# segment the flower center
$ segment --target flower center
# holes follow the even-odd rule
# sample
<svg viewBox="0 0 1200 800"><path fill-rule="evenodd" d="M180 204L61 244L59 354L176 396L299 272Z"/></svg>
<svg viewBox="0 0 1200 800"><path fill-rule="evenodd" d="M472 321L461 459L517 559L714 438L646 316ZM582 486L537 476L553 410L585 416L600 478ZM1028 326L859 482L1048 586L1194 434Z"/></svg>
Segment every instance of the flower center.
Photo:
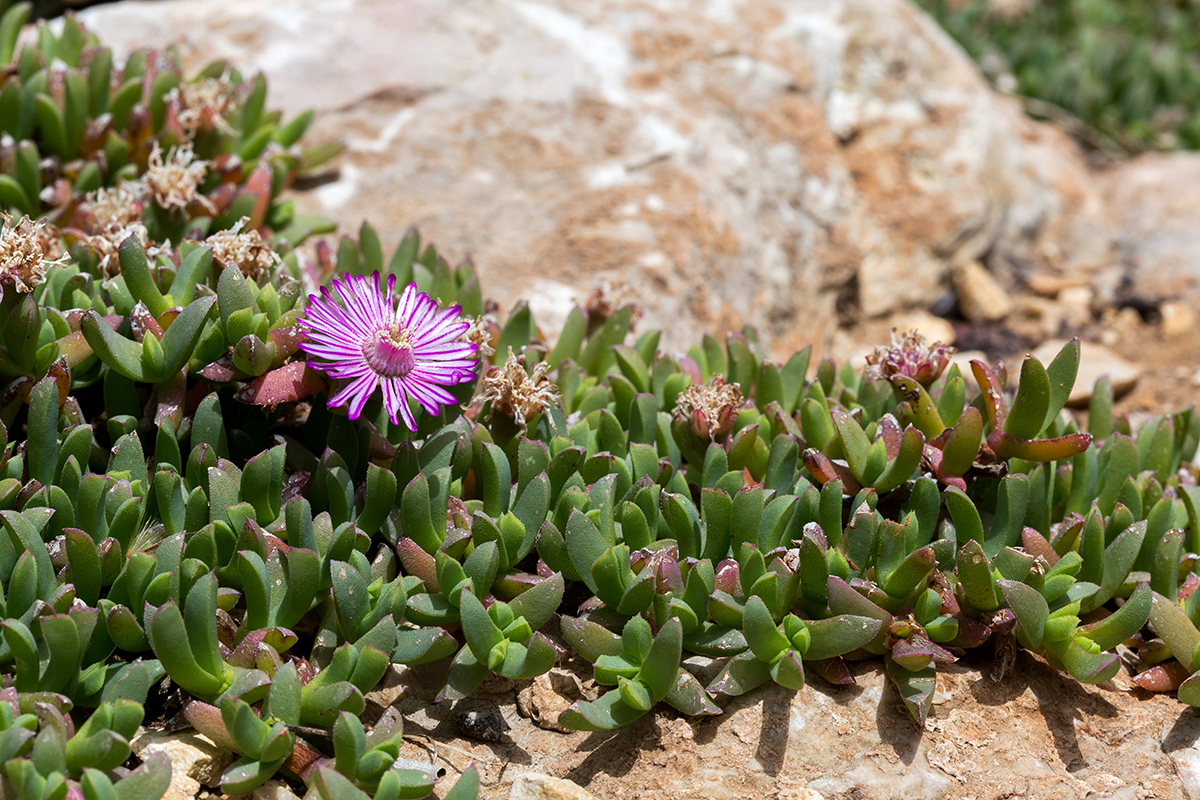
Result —
<svg viewBox="0 0 1200 800"><path fill-rule="evenodd" d="M388 377L402 377L411 372L415 365L412 347L412 336L409 330L396 324L392 324L377 331L364 343L363 352L365 359L375 373Z"/></svg>

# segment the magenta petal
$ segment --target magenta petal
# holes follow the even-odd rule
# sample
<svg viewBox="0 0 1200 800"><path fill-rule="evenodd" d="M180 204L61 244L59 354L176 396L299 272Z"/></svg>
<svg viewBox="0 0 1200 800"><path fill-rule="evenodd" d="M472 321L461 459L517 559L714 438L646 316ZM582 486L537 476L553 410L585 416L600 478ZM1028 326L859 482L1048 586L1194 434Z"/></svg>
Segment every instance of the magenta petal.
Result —
<svg viewBox="0 0 1200 800"><path fill-rule="evenodd" d="M378 382L378 378L372 372L353 381L336 394L329 400L328 405L334 407L349 404L351 419L357 419L366 400L373 391Z"/></svg>
<svg viewBox="0 0 1200 800"><path fill-rule="evenodd" d="M308 365L347 383L328 400L329 406L347 406L350 418L358 418L377 385L381 387L385 409L394 423L401 421L413 431L418 426L408 401L415 397L427 413L437 416L442 407L459 402L444 387L472 380L477 376L476 345L460 340L469 327L457 305L440 310L435 302L411 283L396 297L394 275L383 282L377 272L370 276L352 275L334 280L331 287L311 296L298 326L306 339L297 345L307 357Z"/></svg>

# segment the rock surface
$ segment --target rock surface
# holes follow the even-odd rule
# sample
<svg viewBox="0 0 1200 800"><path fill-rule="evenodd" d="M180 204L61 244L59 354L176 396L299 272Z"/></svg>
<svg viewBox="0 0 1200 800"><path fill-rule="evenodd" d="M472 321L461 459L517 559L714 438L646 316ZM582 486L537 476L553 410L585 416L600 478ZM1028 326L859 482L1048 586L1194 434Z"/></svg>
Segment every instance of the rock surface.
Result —
<svg viewBox="0 0 1200 800"><path fill-rule="evenodd" d="M996 322L1005 318L1012 311L1013 303L1005 290L981 263L973 261L957 266L953 272L953 284L958 297L959 307L964 317L973 322Z"/></svg>
<svg viewBox="0 0 1200 800"><path fill-rule="evenodd" d="M1116 798L1178 800L1193 796L1200 774L1200 715L1169 697L1136 689L1125 672L1102 686L1083 686L1022 651L999 683L989 677L992 666L986 659L941 667L933 711L924 731L918 730L877 660L850 664L858 685L837 688L814 676L800 693L770 685L724 703L722 716L690 719L668 711L655 712L614 733L561 733L545 730L517 713L515 691L498 699L511 728L505 741L489 744L445 737L454 709L429 703L445 674L431 667L422 670L423 689L400 702L406 718L406 753L423 754L436 747L447 769L447 786L473 760L480 770L483 800L510 798L522 774L534 772L570 781L595 797L677 799L759 797L811 800L966 798L1052 800ZM415 747L426 734L435 741Z"/></svg>
<svg viewBox="0 0 1200 800"><path fill-rule="evenodd" d="M524 773L513 782L509 800L594 800L592 795L570 781L537 773Z"/></svg>
<svg viewBox="0 0 1200 800"><path fill-rule="evenodd" d="M1103 188L1107 201L1117 216L1117 245L1119 258L1129 284L1126 291L1133 296L1153 300L1169 299L1196 292L1200 287L1200 227L1196 226L1197 210L1200 206L1200 155L1193 153L1143 155L1111 171L1104 180Z"/></svg>
<svg viewBox="0 0 1200 800"><path fill-rule="evenodd" d="M311 106L320 113L313 140L339 136L349 145L338 180L299 198L301 209L329 214L351 229L369 218L392 244L412 222L453 259L474 255L489 289L504 305L524 296L548 319L604 281L632 286L646 307L645 324L665 326L664 345L686 348L701 335L756 324L777 354L829 338L840 317L876 316L927 305L943 294L951 267L985 257L1004 282L1032 265L1066 275L1087 274L1109 262L1108 215L1074 146L1062 132L1027 120L1013 101L994 95L969 59L921 11L905 0L578 0L463 0L310 0L282 5L272 0L130 0L81 13L86 24L122 52L146 45L176 44L191 69L218 57L269 76L272 102L292 113Z"/></svg>
<svg viewBox="0 0 1200 800"><path fill-rule="evenodd" d="M557 723L558 716L576 701L582 699L596 699L594 693L586 697L578 677L565 669L554 668L549 673L535 678L524 688L520 690L517 696L517 709L522 716L530 719L541 728L566 733L570 731Z"/></svg>
<svg viewBox="0 0 1200 800"><path fill-rule="evenodd" d="M144 759L157 752L165 752L172 765L171 783L166 796L169 800L179 800L196 796L202 786L214 787L219 784L222 771L233 761L233 754L221 748L206 736L190 730L169 733L157 730L143 730L130 743L132 752L140 758Z"/></svg>
<svg viewBox="0 0 1200 800"><path fill-rule="evenodd" d="M1198 320L1197 313L1191 304L1182 301L1172 300L1161 304L1159 308L1160 320L1160 331L1163 337L1171 338L1188 334L1194 330Z"/></svg>
<svg viewBox="0 0 1200 800"><path fill-rule="evenodd" d="M253 791L250 796L251 800L299 800L296 794L285 784L280 781L274 780L270 780Z"/></svg>

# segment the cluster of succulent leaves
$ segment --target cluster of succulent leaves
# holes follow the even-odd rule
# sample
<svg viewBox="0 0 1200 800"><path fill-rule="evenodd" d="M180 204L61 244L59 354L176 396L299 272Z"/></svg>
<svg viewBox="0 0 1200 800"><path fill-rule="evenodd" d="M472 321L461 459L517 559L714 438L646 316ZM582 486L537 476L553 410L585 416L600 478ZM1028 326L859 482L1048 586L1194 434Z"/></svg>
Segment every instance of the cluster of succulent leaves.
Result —
<svg viewBox="0 0 1200 800"><path fill-rule="evenodd" d="M561 665L590 672L601 692L564 712L557 722L573 730L614 730L665 704L686 715L720 715L722 700L770 682L798 691L812 672L833 683L853 682L849 661L879 657L914 720L922 724L931 707L937 667L973 652L993 657L1000 674L1021 647L1085 682L1105 682L1118 672L1117 645L1132 647L1146 668L1137 683L1200 706L1200 578L1191 573L1200 547L1196 454L1200 420L1190 409L1140 424L1113 415L1111 387L1098 383L1084 430L1064 408L1077 374L1080 345L1072 342L1048 366L1027 357L1014 384L1002 366L973 362L971 384L956 366L927 386L901 374L882 379L799 352L777 365L749 332L704 340L686 354L666 353L655 330L632 337L633 307L573 309L556 341L545 341L527 305L487 325L496 354L516 353L529 373L553 379L559 399L543 391L516 415L495 381L524 392L496 355L481 357L482 386L455 386L463 407L418 417L417 431L392 424L378 396L355 421L325 404L334 387L298 351L306 279L335 273L389 274L476 318L488 312L472 265L451 266L410 233L388 259L372 227L317 250L320 268L306 273L292 247L319 224L286 222L285 177L253 201L268 210L252 222L281 258L265 280L216 262L207 240L218 220L191 208L170 224L187 235L174 247L146 209L152 252L134 235L122 243L111 275L78 247L29 294L7 287L0 303L0 790L17 798L158 798L167 787L171 765L157 756L129 771L130 739L147 714L179 706L177 718L239 755L220 782L226 794L244 794L277 774L306 784L315 798L420 797L432 790L433 774L399 759L403 721L393 709L366 730L366 697L394 664L444 663L439 702L465 699L491 675L526 681ZM43 176L74 176L73 201L85 166L37 137L55 95L17 89L33 97L33 136ZM62 75L101 52L87 45L74 57L70 20L59 37L44 31L37 46ZM151 139L169 141L169 125L152 123L160 76L138 90ZM252 128L271 140L276 119L260 110L234 113ZM446 797L473 797L478 779L470 769ZM227 134L209 160L242 146ZM272 160L248 171L299 167ZM132 129L112 124L109 141Z"/></svg>
<svg viewBox="0 0 1200 800"><path fill-rule="evenodd" d="M814 366L807 349L780 367L748 333L708 338L684 356L659 349L657 330L628 343L633 309L572 311L553 345L541 339L529 308L519 304L493 332L497 352L519 351L529 369L546 361L562 398L518 425L502 402L472 402L423 418L416 433L392 425L376 397L355 422L325 407L327 387L293 349L259 365L237 356L295 336L295 298L243 278L235 266L215 274L200 243L154 265L131 238L121 249L121 277L70 297L87 299L77 330L56 338L71 301L59 288L75 266L55 267L31 296L8 292L4 326L23 325L27 393L9 392L0 467L1 665L29 735L13 743L12 765L83 781L67 755L41 761L32 750L54 713L142 704L165 675L183 696L186 722L242 756L222 776L226 793L245 793L280 771L305 780L321 796L417 797L432 787L423 771L394 768L401 728L397 715L366 732L359 721L367 695L392 665L449 661L439 700L461 700L492 674L525 681L573 659L589 661L596 684L611 689L562 713L558 723L578 730L612 730L665 703L687 715L718 715L722 699L770 682L801 690L810 670L835 684L853 680L847 660L878 655L918 723L929 713L938 665L985 645L1001 665L1021 646L1087 683L1111 679L1119 667L1114 647L1137 644L1152 669L1138 680L1189 697L1200 634L1190 577L1200 493L1188 458L1200 443L1200 421L1190 410L1141 425L1112 416L1110 389L1097 388L1086 431L1062 410L1078 372L1079 343L1071 343L1047 366L1029 357L1012 392L1004 368L972 362L977 394L955 366L928 388L900 374L885 381L827 361ZM337 272L381 271L483 313L477 277L469 264L453 268L411 234L386 263L370 228L338 247ZM729 430L710 440L694 399L718 374L750 399L732 408ZM693 656L721 661L706 687L694 675ZM55 726L61 748L73 741L68 723ZM331 730L333 748L306 735Z"/></svg>
<svg viewBox="0 0 1200 800"><path fill-rule="evenodd" d="M991 0L918 0L991 75L1012 74L1019 94L1054 104L1066 110L1131 153L1147 149L1194 149L1200 146L1200 11L1194 3L1142 3L1125 0L1072 0L1068 2L1032 2L1017 10L1003 10Z"/></svg>
<svg viewBox="0 0 1200 800"><path fill-rule="evenodd" d="M183 76L173 53L141 50L134 53L118 68L110 49L104 47L71 15L63 19L58 34L44 21L36 26L36 43L19 47L18 37L33 8L31 3L1 0L0 9L0 64L6 65L0 83L0 203L14 213L46 217L65 227L87 194L143 175L156 147L165 152L180 144L192 145L196 157L210 162L200 193L209 205L204 213L174 214L151 206L144 220L154 241L193 239L229 228L246 216L250 228L271 228L295 244L314 232L327 232L331 228L325 220L295 214L292 202L279 196L301 173L317 168L339 151L334 143L303 149L297 143L314 118L311 110L285 122L279 113L265 110L267 84L261 74L247 78L224 62L215 62L190 79ZM193 133L180 125L178 91L182 84L221 80L223 97L229 99L219 111L220 122Z"/></svg>
<svg viewBox="0 0 1200 800"><path fill-rule="evenodd" d="M18 798L48 798L74 780L89 800L126 760L131 732L103 721L114 703L141 722L142 708L166 677L183 699L181 719L242 756L221 777L226 793L246 794L282 770L308 784L319 797L422 797L432 789L434 774L395 767L403 730L397 716L364 731L358 717L391 663L416 663L446 657L457 649L453 636L438 625L413 625L412 601L423 589L418 577L400 574L397 551L403 519L397 480L408 482L422 469L407 431L332 416L318 400L305 419L296 401L326 390L324 378L298 359L299 282L284 267L262 287L243 276L237 265L215 268L210 249L195 241L150 260L135 236L120 246L120 275L103 281L72 263L53 267L32 294L8 290L0 300L1 361L8 370L0 413L0 560L0 666L16 720L6 774ZM434 289L449 275L453 298L482 313L477 280L467 264L454 271L410 235L387 266L375 262L372 231L365 226L352 254L362 268L391 268ZM96 726L113 740L77 769L72 760L72 711L89 737ZM166 790L170 764L146 762L157 778L117 777L120 796L144 784L147 798ZM473 770L452 796L473 796ZM427 436L421 452L431 458L439 446ZM311 744L295 731L326 732ZM432 500L422 474L426 520ZM343 268L352 249L342 246Z"/></svg>

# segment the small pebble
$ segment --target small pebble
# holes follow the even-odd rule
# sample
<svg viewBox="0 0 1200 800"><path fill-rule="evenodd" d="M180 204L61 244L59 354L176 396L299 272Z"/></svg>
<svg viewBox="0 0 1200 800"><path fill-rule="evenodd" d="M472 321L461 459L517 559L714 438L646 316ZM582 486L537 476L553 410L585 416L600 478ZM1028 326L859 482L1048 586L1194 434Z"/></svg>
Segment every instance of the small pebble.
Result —
<svg viewBox="0 0 1200 800"><path fill-rule="evenodd" d="M1165 338L1175 338L1191 332L1197 325L1197 314L1188 303L1177 301L1168 301L1161 304L1159 311L1161 316L1160 329L1161 335Z"/></svg>
<svg viewBox="0 0 1200 800"><path fill-rule="evenodd" d="M468 737L485 742L499 742L503 737L505 732L509 727L507 723L497 711L483 709L473 709L459 714L455 718L455 724L459 732Z"/></svg>

